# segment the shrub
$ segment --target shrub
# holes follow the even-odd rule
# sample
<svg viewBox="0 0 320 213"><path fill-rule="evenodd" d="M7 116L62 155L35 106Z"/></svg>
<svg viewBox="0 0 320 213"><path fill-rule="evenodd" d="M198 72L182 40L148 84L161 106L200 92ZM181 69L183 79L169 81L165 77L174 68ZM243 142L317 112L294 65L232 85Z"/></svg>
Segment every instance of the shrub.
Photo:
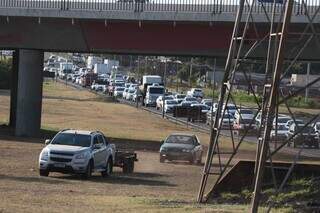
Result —
<svg viewBox="0 0 320 213"><path fill-rule="evenodd" d="M11 58L9 59L5 58L5 59L0 60L0 89L8 89L10 88L11 72L12 66L12 62Z"/></svg>

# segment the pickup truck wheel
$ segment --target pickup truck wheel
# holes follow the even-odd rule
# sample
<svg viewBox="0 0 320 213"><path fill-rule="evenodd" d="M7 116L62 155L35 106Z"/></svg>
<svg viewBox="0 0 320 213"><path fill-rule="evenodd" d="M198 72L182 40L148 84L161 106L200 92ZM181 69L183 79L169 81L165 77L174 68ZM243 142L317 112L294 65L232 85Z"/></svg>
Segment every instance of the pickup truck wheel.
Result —
<svg viewBox="0 0 320 213"><path fill-rule="evenodd" d="M82 178L85 179L89 179L92 175L92 165L91 161L90 161L87 166L86 171L83 175L82 173Z"/></svg>
<svg viewBox="0 0 320 213"><path fill-rule="evenodd" d="M113 170L113 165L112 160L109 159L106 166L106 170L102 172L101 171L101 175L104 177L107 177L111 175Z"/></svg>
<svg viewBox="0 0 320 213"><path fill-rule="evenodd" d="M47 176L45 177L49 176L49 171L47 170L39 170L40 177L41 176Z"/></svg>

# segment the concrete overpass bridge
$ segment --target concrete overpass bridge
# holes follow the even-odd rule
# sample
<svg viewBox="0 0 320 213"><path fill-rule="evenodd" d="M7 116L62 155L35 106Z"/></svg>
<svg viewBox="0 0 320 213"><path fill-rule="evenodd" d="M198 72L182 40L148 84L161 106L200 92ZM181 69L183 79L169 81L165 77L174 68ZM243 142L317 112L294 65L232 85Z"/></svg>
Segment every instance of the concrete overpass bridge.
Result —
<svg viewBox="0 0 320 213"><path fill-rule="evenodd" d="M86 52L138 53L143 54L178 55L193 55L216 56L224 57L228 51L233 25L238 7L239 0L0 0L0 49L33 49L57 51ZM307 8L302 5L302 0L298 0L294 7L294 12L292 18L295 32L308 23L308 18L305 14L307 10L311 16L316 13L320 3L319 0L307 0ZM266 26L271 18L272 4L260 2L273 0L256 0L253 10L253 19L261 31L261 36L270 29ZM277 4L276 8L278 19L280 13L283 9L283 4ZM315 15L313 22L320 23L320 15ZM245 8L245 13L249 11L249 4Z"/></svg>
<svg viewBox="0 0 320 213"><path fill-rule="evenodd" d="M184 55L226 57L228 50L239 0L83 0L0 0L0 49L16 49L14 56L13 86L12 91L10 121L11 125L16 128L16 134L33 136L39 133L41 117L43 51L85 52L96 53L125 53L171 55ZM293 34L301 32L307 24L311 15L314 23L320 23L320 18L318 14L319 0L308 0L305 8L302 3L303 0L297 0L294 6L294 12L292 16L292 25L290 29ZM260 38L268 33L271 14L271 4L262 2L257 0L253 9L252 18L257 26ZM314 44L310 42L308 47L301 55L303 59L312 60L319 60L320 50L314 48ZM265 57L266 45L262 44L251 57ZM293 37L293 42L289 43L287 56L291 57L289 53L300 41ZM279 18L284 4L278 3L276 9L276 18ZM256 35L252 26L249 33L253 39ZM249 7L245 6L245 13L249 12ZM250 40L245 44L250 47Z"/></svg>

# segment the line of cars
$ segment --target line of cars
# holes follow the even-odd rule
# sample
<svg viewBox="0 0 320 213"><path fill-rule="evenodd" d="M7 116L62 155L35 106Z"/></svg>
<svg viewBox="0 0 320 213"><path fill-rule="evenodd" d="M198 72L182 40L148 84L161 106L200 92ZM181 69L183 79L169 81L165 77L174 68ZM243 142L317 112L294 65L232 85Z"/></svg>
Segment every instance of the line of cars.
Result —
<svg viewBox="0 0 320 213"><path fill-rule="evenodd" d="M200 121L206 122L209 126L211 123L211 119L215 117L215 113L218 107L218 103L213 103L211 99L205 99L202 89L198 88L193 88L187 92L187 94L169 92L164 90L161 77L159 76L143 76L140 84L127 82L122 74L117 74L113 76L99 76L92 82L91 89L103 92L115 97L135 102L140 100L145 106L154 107L158 110L164 109L164 113L174 113L174 110L178 107L190 108L197 107L201 109L201 113L206 114L205 119ZM294 135L304 125L302 120L297 119L295 124L293 119L285 115L279 115L278 121L278 126L274 120L273 129L270 136L272 141L283 141L292 137L288 145L293 147L304 146L315 148L319 148L319 135L320 123L305 128L301 134ZM238 108L233 104L228 104L223 106L223 111L225 108L225 113L218 119L221 124L221 128L227 130L231 128L232 132L239 135L246 131L247 132L255 134L261 126L261 113L258 113L255 119L256 110L244 107ZM173 160L178 158L194 162L194 155L191 156L185 153L185 149L180 149L180 154L175 151L175 157L164 153L166 149L160 148L160 162L164 162L164 160ZM180 141L178 145L182 143L176 136L176 141ZM185 157L186 154L190 157Z"/></svg>
<svg viewBox="0 0 320 213"><path fill-rule="evenodd" d="M280 114L274 120L272 125L272 129L270 135L270 139L273 141L278 141L283 142L289 139L288 146L293 146L294 148L303 146L304 147L314 148L318 149L320 144L320 122L313 123L305 127L305 121L301 119L294 119L288 115ZM224 129L232 130L233 134L237 134L239 135L246 131L248 133L257 133L258 131L263 125L261 122L261 112L256 115L257 111L252 109L246 108L242 108L238 109L232 104L227 105L226 113L222 116L220 116L219 122L221 122L221 128ZM211 115L211 109L207 114L207 124L210 125L211 123L211 118L216 117ZM213 103L213 107L212 111L215 113L216 109ZM225 107L223 105L223 110Z"/></svg>

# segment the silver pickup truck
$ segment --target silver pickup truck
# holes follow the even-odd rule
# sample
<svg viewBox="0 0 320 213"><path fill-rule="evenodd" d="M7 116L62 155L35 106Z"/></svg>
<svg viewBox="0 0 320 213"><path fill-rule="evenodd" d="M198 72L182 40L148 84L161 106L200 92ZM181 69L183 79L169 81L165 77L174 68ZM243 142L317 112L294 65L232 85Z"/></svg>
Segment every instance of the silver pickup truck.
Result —
<svg viewBox="0 0 320 213"><path fill-rule="evenodd" d="M39 158L39 170L40 176L48 176L50 172L73 173L80 174L85 178L90 178L93 172L100 172L102 176L109 176L112 172L114 166L122 167L124 172L129 173L133 172L134 165L134 161L137 161L136 153L116 151L116 148L114 144L110 144L105 136L101 132L97 131L66 130L62 130L54 136L53 140L46 140L46 145L41 152Z"/></svg>

